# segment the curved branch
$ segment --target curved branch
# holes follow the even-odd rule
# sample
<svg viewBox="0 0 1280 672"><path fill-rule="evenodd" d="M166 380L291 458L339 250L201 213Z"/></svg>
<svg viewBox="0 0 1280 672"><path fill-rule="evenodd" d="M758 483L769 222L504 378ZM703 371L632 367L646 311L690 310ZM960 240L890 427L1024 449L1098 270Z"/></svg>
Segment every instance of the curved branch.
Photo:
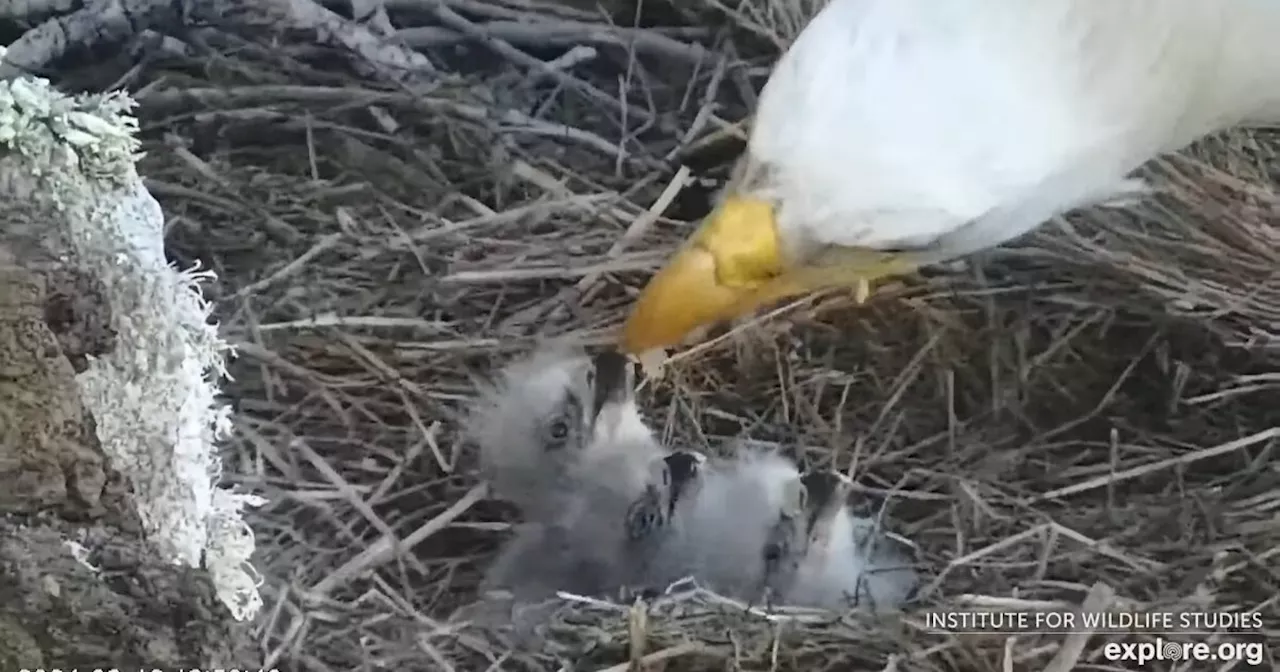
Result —
<svg viewBox="0 0 1280 672"><path fill-rule="evenodd" d="M0 79L10 79L24 73L39 73L66 55L71 49L122 43L147 29L163 30L198 22L234 28L249 28L310 33L317 44L340 48L354 54L365 73L386 81L402 82L426 74L436 73L436 69L426 56L394 41L378 36L367 28L344 18L312 0L97 0L89 6L67 15L53 18L29 31L11 45L0 63Z"/></svg>

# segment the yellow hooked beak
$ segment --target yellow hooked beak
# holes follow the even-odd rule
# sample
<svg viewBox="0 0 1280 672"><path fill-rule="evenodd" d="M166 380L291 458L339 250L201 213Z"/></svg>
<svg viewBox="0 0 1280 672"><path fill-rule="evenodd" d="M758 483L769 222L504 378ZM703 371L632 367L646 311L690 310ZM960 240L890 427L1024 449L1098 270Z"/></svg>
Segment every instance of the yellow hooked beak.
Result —
<svg viewBox="0 0 1280 672"><path fill-rule="evenodd" d="M749 314L762 305L815 290L843 285L857 287L860 300L867 297L869 280L914 270L915 265L893 254L862 248L828 248L799 268L791 266L784 260L773 204L759 199L736 196L727 198L646 286L623 327L618 347L626 354L641 355L655 349L676 345L695 329Z"/></svg>
<svg viewBox="0 0 1280 672"><path fill-rule="evenodd" d="M759 303L754 298L762 287L781 273L780 249L772 205L761 200L729 198L711 214L683 246L648 283L623 328L620 349L629 354L638 355L653 349L675 344L694 329L746 313Z"/></svg>

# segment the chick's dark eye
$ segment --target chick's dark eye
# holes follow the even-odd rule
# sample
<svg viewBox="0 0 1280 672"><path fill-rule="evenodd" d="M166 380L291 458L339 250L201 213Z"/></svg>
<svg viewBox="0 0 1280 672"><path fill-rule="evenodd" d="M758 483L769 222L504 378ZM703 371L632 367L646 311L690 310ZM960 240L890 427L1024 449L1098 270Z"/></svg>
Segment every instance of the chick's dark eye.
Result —
<svg viewBox="0 0 1280 672"><path fill-rule="evenodd" d="M564 440L569 434L569 427L567 422L563 419L557 419L551 423L548 429L549 437L555 440Z"/></svg>

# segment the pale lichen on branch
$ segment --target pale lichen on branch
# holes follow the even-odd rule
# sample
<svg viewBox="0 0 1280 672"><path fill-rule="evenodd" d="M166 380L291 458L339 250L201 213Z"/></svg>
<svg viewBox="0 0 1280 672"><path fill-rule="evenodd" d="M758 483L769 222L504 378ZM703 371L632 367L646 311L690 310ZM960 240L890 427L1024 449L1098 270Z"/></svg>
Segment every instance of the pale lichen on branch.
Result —
<svg viewBox="0 0 1280 672"><path fill-rule="evenodd" d="M239 516L243 506L263 504L264 499L219 488L221 469L217 446L230 430L229 409L217 399L227 346L210 319L210 309L200 292L200 283L213 276L206 272L177 270L168 263L163 246L163 214L138 177L134 163L138 157L137 123L130 113L134 102L124 93L66 96L41 79L18 78L0 83L0 185L7 212L0 221L4 242L18 241L44 249L56 259L94 277L104 286L116 342L112 351L88 359L86 369L75 377L82 403L93 416L102 450L132 484L136 511L148 539L170 560L193 567L207 566L221 598L238 620L252 616L260 605L256 576L247 561L254 548L252 533Z"/></svg>

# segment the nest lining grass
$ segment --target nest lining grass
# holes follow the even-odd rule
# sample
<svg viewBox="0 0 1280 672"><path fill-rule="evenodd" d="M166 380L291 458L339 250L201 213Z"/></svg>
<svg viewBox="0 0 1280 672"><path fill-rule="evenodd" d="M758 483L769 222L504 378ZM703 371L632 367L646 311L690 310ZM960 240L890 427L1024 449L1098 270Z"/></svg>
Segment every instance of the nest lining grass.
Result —
<svg viewBox="0 0 1280 672"><path fill-rule="evenodd" d="M449 3L475 23L514 21L560 40L507 36L527 53L550 62L584 45L551 30L567 21L593 23L594 58L563 69L574 83L534 77L481 46L428 31L414 39L449 71L428 93L370 82L349 72L342 60L302 42L262 45L213 30L195 32L194 53L158 58L130 75L148 144L142 170L169 217L169 253L178 265L205 264L221 278L209 294L239 355L226 391L238 410L228 460L234 479L273 501L255 516L267 608L258 630L267 664L287 669L535 669L624 670L635 657L648 669L893 670L904 672L1106 669L1100 634L1078 646L1060 636L957 636L925 630L918 610L972 604L1075 607L1100 582L1129 608L1260 611L1274 642L1280 633L1280 403L1280 202L1272 175L1280 134L1234 131L1148 167L1158 193L1138 207L1081 211L985 258L887 283L862 307L843 291L790 303L679 354L663 377L644 384L644 409L665 439L715 452L741 443L782 447L808 464L851 466L867 505L887 504L889 525L917 543L928 587L903 618L761 616L696 589L658 600L645 615L606 601L562 599L539 647L510 651L502 634L447 620L466 602L514 517L510 508L486 499L472 471L475 455L455 431L476 377L555 335L604 345L647 277L705 212L741 143L740 122L772 59L801 22L779 5L706 4L665 14L661 27L614 29L597 11L477 1Z"/></svg>

